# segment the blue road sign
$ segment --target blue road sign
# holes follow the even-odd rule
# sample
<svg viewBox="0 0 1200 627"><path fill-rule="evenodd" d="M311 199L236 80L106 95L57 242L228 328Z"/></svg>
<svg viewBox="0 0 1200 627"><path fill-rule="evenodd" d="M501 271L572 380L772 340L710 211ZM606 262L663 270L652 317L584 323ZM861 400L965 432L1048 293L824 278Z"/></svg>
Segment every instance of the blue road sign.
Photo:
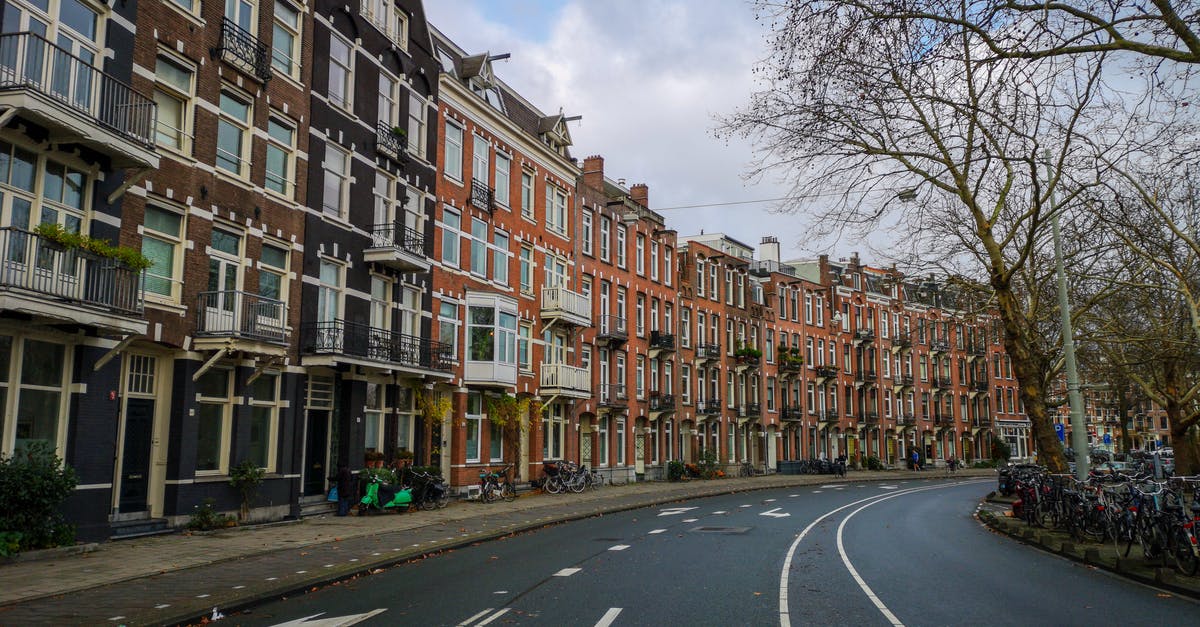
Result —
<svg viewBox="0 0 1200 627"><path fill-rule="evenodd" d="M1060 442L1065 442L1065 435L1064 426L1060 423L1056 423L1054 426L1056 434Z"/></svg>
<svg viewBox="0 0 1200 627"><path fill-rule="evenodd" d="M1105 445L1111 445L1112 443L1112 439L1111 434L1107 433L1106 432L1103 436L1103 441Z"/></svg>

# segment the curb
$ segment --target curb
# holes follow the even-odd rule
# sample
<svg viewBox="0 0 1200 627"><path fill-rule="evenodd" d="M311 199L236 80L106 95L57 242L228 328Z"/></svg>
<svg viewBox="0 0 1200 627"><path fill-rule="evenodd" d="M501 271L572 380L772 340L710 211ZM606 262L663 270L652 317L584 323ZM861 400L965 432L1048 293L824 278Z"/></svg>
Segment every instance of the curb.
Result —
<svg viewBox="0 0 1200 627"><path fill-rule="evenodd" d="M1200 601L1200 577L1188 577L1180 575L1172 568L1145 564L1142 560L1120 557L1109 559L1101 557L1095 545L1077 545L1064 534L1022 525L1014 519L1011 523L989 511L979 509L976 513L976 519L989 528L1027 546L1083 564L1153 588L1160 589L1184 597ZM1153 572L1154 576L1147 576L1138 571L1147 570ZM1183 586L1185 582L1193 583L1193 587Z"/></svg>
<svg viewBox="0 0 1200 627"><path fill-rule="evenodd" d="M67 556L95 552L100 545L94 542L68 546L21 552L11 556L0 558L0 566L17 563L47 560Z"/></svg>
<svg viewBox="0 0 1200 627"><path fill-rule="evenodd" d="M224 603L212 598L206 599L205 608L200 613L180 607L181 612L168 616L160 615L156 621L165 624L183 624L196 623L208 616L208 607L215 605L227 616L261 604L307 591L314 587L321 587L365 575L419 558L553 525L614 513L646 508L685 500L765 490L813 485L798 483L780 483L769 485L746 485L719 487L720 480L711 482L712 488L700 489L692 494L649 495L648 499L625 504L608 503L602 508L593 508L587 512L566 514L549 521L540 521L522 524L502 530L481 532L470 537L457 539L422 549L397 552L378 560L356 564L353 568L340 571L333 569L318 576L290 583L286 586L247 594L227 599ZM813 483L856 483L893 481L900 478L886 476L889 471L881 471L879 476L848 478L837 478L830 475L828 480ZM970 474L963 472L954 474L930 473L926 475L905 475L903 479L940 479L988 477L989 473Z"/></svg>

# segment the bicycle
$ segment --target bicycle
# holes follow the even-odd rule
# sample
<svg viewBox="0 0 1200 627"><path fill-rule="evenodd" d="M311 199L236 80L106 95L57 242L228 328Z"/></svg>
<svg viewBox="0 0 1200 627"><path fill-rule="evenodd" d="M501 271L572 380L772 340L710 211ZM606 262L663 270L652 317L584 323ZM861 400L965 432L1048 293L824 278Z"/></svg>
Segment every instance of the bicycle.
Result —
<svg viewBox="0 0 1200 627"><path fill-rule="evenodd" d="M498 497L509 503L516 497L514 484L507 477L512 464L503 466L499 472L486 468L480 472L481 487L480 502L491 503ZM504 482L500 482L501 473L504 477Z"/></svg>

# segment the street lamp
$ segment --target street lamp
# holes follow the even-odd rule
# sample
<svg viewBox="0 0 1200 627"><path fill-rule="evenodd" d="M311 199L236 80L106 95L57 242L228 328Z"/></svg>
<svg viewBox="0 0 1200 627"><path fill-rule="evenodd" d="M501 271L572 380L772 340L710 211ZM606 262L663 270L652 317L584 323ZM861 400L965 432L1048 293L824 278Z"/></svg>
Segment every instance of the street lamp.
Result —
<svg viewBox="0 0 1200 627"><path fill-rule="evenodd" d="M1053 185L1049 190L1052 231L1057 280L1065 366L1067 378L1067 389L1072 431L1072 446L1075 452L1077 480L1086 481L1089 473L1087 434L1083 413L1083 400L1080 391L1080 382L1077 369L1070 307L1068 295L1059 222L1060 211L1055 207ZM1048 150L1043 153L1046 161L1047 183L1051 182L1050 155Z"/></svg>

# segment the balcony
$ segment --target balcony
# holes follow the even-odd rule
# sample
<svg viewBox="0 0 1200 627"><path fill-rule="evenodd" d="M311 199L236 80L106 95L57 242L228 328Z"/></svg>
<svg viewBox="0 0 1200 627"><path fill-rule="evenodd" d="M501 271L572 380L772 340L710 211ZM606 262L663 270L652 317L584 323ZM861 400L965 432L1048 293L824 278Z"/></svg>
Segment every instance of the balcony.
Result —
<svg viewBox="0 0 1200 627"><path fill-rule="evenodd" d="M674 353L676 345L675 336L676 335L656 330L651 332L649 342L649 357L654 358L664 353Z"/></svg>
<svg viewBox="0 0 1200 627"><path fill-rule="evenodd" d="M878 412L874 411L868 411L863 414L863 423L867 425L876 426L880 424L880 416Z"/></svg>
<svg viewBox="0 0 1200 627"><path fill-rule="evenodd" d="M973 433L977 433L981 430L991 429L991 423L990 419L977 417L971 421L971 424Z"/></svg>
<svg viewBox="0 0 1200 627"><path fill-rule="evenodd" d="M475 207L484 211L491 212L494 206L494 190L484 182L476 180L472 180L470 200L470 204Z"/></svg>
<svg viewBox="0 0 1200 627"><path fill-rule="evenodd" d="M931 380L931 387L945 391L949 391L952 387L952 382L950 378L946 377L933 377Z"/></svg>
<svg viewBox="0 0 1200 627"><path fill-rule="evenodd" d="M18 115L47 129L48 134L41 138L49 144L80 144L109 157L114 168L157 168L160 160L155 150L156 106L153 100L135 91L128 85L35 33L20 32L0 35L0 108L16 111Z"/></svg>
<svg viewBox="0 0 1200 627"><path fill-rule="evenodd" d="M840 417L838 410L834 409L827 409L817 413L821 422L825 422L830 423L839 421Z"/></svg>
<svg viewBox="0 0 1200 627"><path fill-rule="evenodd" d="M739 415L744 418L752 418L750 419L761 417L762 413L762 408L760 403L747 403L740 408Z"/></svg>
<svg viewBox="0 0 1200 627"><path fill-rule="evenodd" d="M950 415L936 415L933 420L934 424L941 427L954 427L954 417Z"/></svg>
<svg viewBox="0 0 1200 627"><path fill-rule="evenodd" d="M623 384L602 383L600 386L598 401L598 406L602 408L617 409L626 408L628 401L625 385Z"/></svg>
<svg viewBox="0 0 1200 627"><path fill-rule="evenodd" d="M794 357L781 355L778 368L780 374L796 374L802 372L805 364L803 357Z"/></svg>
<svg viewBox="0 0 1200 627"><path fill-rule="evenodd" d="M559 321L577 327L592 327L591 308L591 303L589 299L581 294L563 287L547 287L542 289L541 317L552 322Z"/></svg>
<svg viewBox="0 0 1200 627"><path fill-rule="evenodd" d="M912 347L911 333L902 333L898 332L892 339L892 344L891 349L894 354L898 354L906 350L910 350Z"/></svg>
<svg viewBox="0 0 1200 627"><path fill-rule="evenodd" d="M856 387L869 387L874 386L877 382L877 374L873 371L860 371L855 373L855 379Z"/></svg>
<svg viewBox="0 0 1200 627"><path fill-rule="evenodd" d="M35 233L13 227L0 228L0 310L25 314L37 321L68 322L125 335L144 334L148 324L143 318L143 297L142 272L131 269L113 260L79 249L67 249Z"/></svg>
<svg viewBox="0 0 1200 627"><path fill-rule="evenodd" d="M798 405L792 405L790 406L785 406L781 408L781 420L787 422L801 421L804 417L802 407Z"/></svg>
<svg viewBox="0 0 1200 627"><path fill-rule="evenodd" d="M396 222L372 225L371 246L364 251L364 261L373 262L403 272L423 273L430 269L431 263L429 258L432 253L431 240L422 233L397 221Z"/></svg>
<svg viewBox="0 0 1200 627"><path fill-rule="evenodd" d="M240 291L213 291L199 293L196 311L196 337L194 345L198 350L226 348L279 355L285 355L288 342L287 316L288 312L287 304L282 301Z"/></svg>
<svg viewBox="0 0 1200 627"><path fill-rule="evenodd" d="M407 160L407 148L408 144L406 130L393 126L386 121L380 121L376 128L376 151L395 160L403 162Z"/></svg>
<svg viewBox="0 0 1200 627"><path fill-rule="evenodd" d="M696 350L696 357L697 361L720 361L721 355L720 345L717 343L702 343L697 345Z"/></svg>
<svg viewBox="0 0 1200 627"><path fill-rule="evenodd" d="M540 372L540 389L539 394L544 397L551 396L559 396L571 398L591 398L591 375L589 370L562 364L542 364Z"/></svg>
<svg viewBox="0 0 1200 627"><path fill-rule="evenodd" d="M915 427L917 423L915 415L910 413L905 413L896 415L896 422L897 426L906 427Z"/></svg>
<svg viewBox="0 0 1200 627"><path fill-rule="evenodd" d="M221 53L222 59L264 83L270 80L273 76L271 66L270 52L267 44L261 41L228 18L223 18L222 25L220 47L216 50Z"/></svg>
<svg viewBox="0 0 1200 627"><path fill-rule="evenodd" d="M898 376L893 379L893 391L898 393L903 391L907 388L909 389L913 387L914 383L913 377L910 375L901 375L903 376Z"/></svg>
<svg viewBox="0 0 1200 627"><path fill-rule="evenodd" d="M664 394L656 392L652 392L649 397L648 409L651 414L660 414L666 412L672 412L676 410L676 398L670 394Z"/></svg>
<svg viewBox="0 0 1200 627"><path fill-rule="evenodd" d="M760 364L760 357L752 354L741 354L739 355L735 355L735 370L740 373L749 370L758 368Z"/></svg>
<svg viewBox="0 0 1200 627"><path fill-rule="evenodd" d="M713 398L711 399L703 400L698 403L697 410L698 413L708 415L718 415L722 412L720 399Z"/></svg>
<svg viewBox="0 0 1200 627"><path fill-rule="evenodd" d="M875 339L875 330L868 328L860 328L855 331L853 343L856 346L872 343Z"/></svg>
<svg viewBox="0 0 1200 627"><path fill-rule="evenodd" d="M395 332L359 323L337 320L308 324L302 330L302 352L309 356L303 360L303 365L326 365L349 364L426 374L449 376L454 367L454 356L450 345L429 339Z"/></svg>
<svg viewBox="0 0 1200 627"><path fill-rule="evenodd" d="M836 377L838 373L838 370L836 366L822 365L816 367L815 372L817 378L821 381Z"/></svg>
<svg viewBox="0 0 1200 627"><path fill-rule="evenodd" d="M967 348L968 362L973 361L981 358L985 358L987 353L987 346L984 344L970 344Z"/></svg>
<svg viewBox="0 0 1200 627"><path fill-rule="evenodd" d="M599 345L615 345L623 343L628 340L628 334L625 318L612 315L601 315L599 321L599 327L595 342Z"/></svg>
<svg viewBox="0 0 1200 627"><path fill-rule="evenodd" d="M950 346L948 342L942 341L935 341L931 343L930 348L931 353L936 355L939 354L943 354L949 352Z"/></svg>

